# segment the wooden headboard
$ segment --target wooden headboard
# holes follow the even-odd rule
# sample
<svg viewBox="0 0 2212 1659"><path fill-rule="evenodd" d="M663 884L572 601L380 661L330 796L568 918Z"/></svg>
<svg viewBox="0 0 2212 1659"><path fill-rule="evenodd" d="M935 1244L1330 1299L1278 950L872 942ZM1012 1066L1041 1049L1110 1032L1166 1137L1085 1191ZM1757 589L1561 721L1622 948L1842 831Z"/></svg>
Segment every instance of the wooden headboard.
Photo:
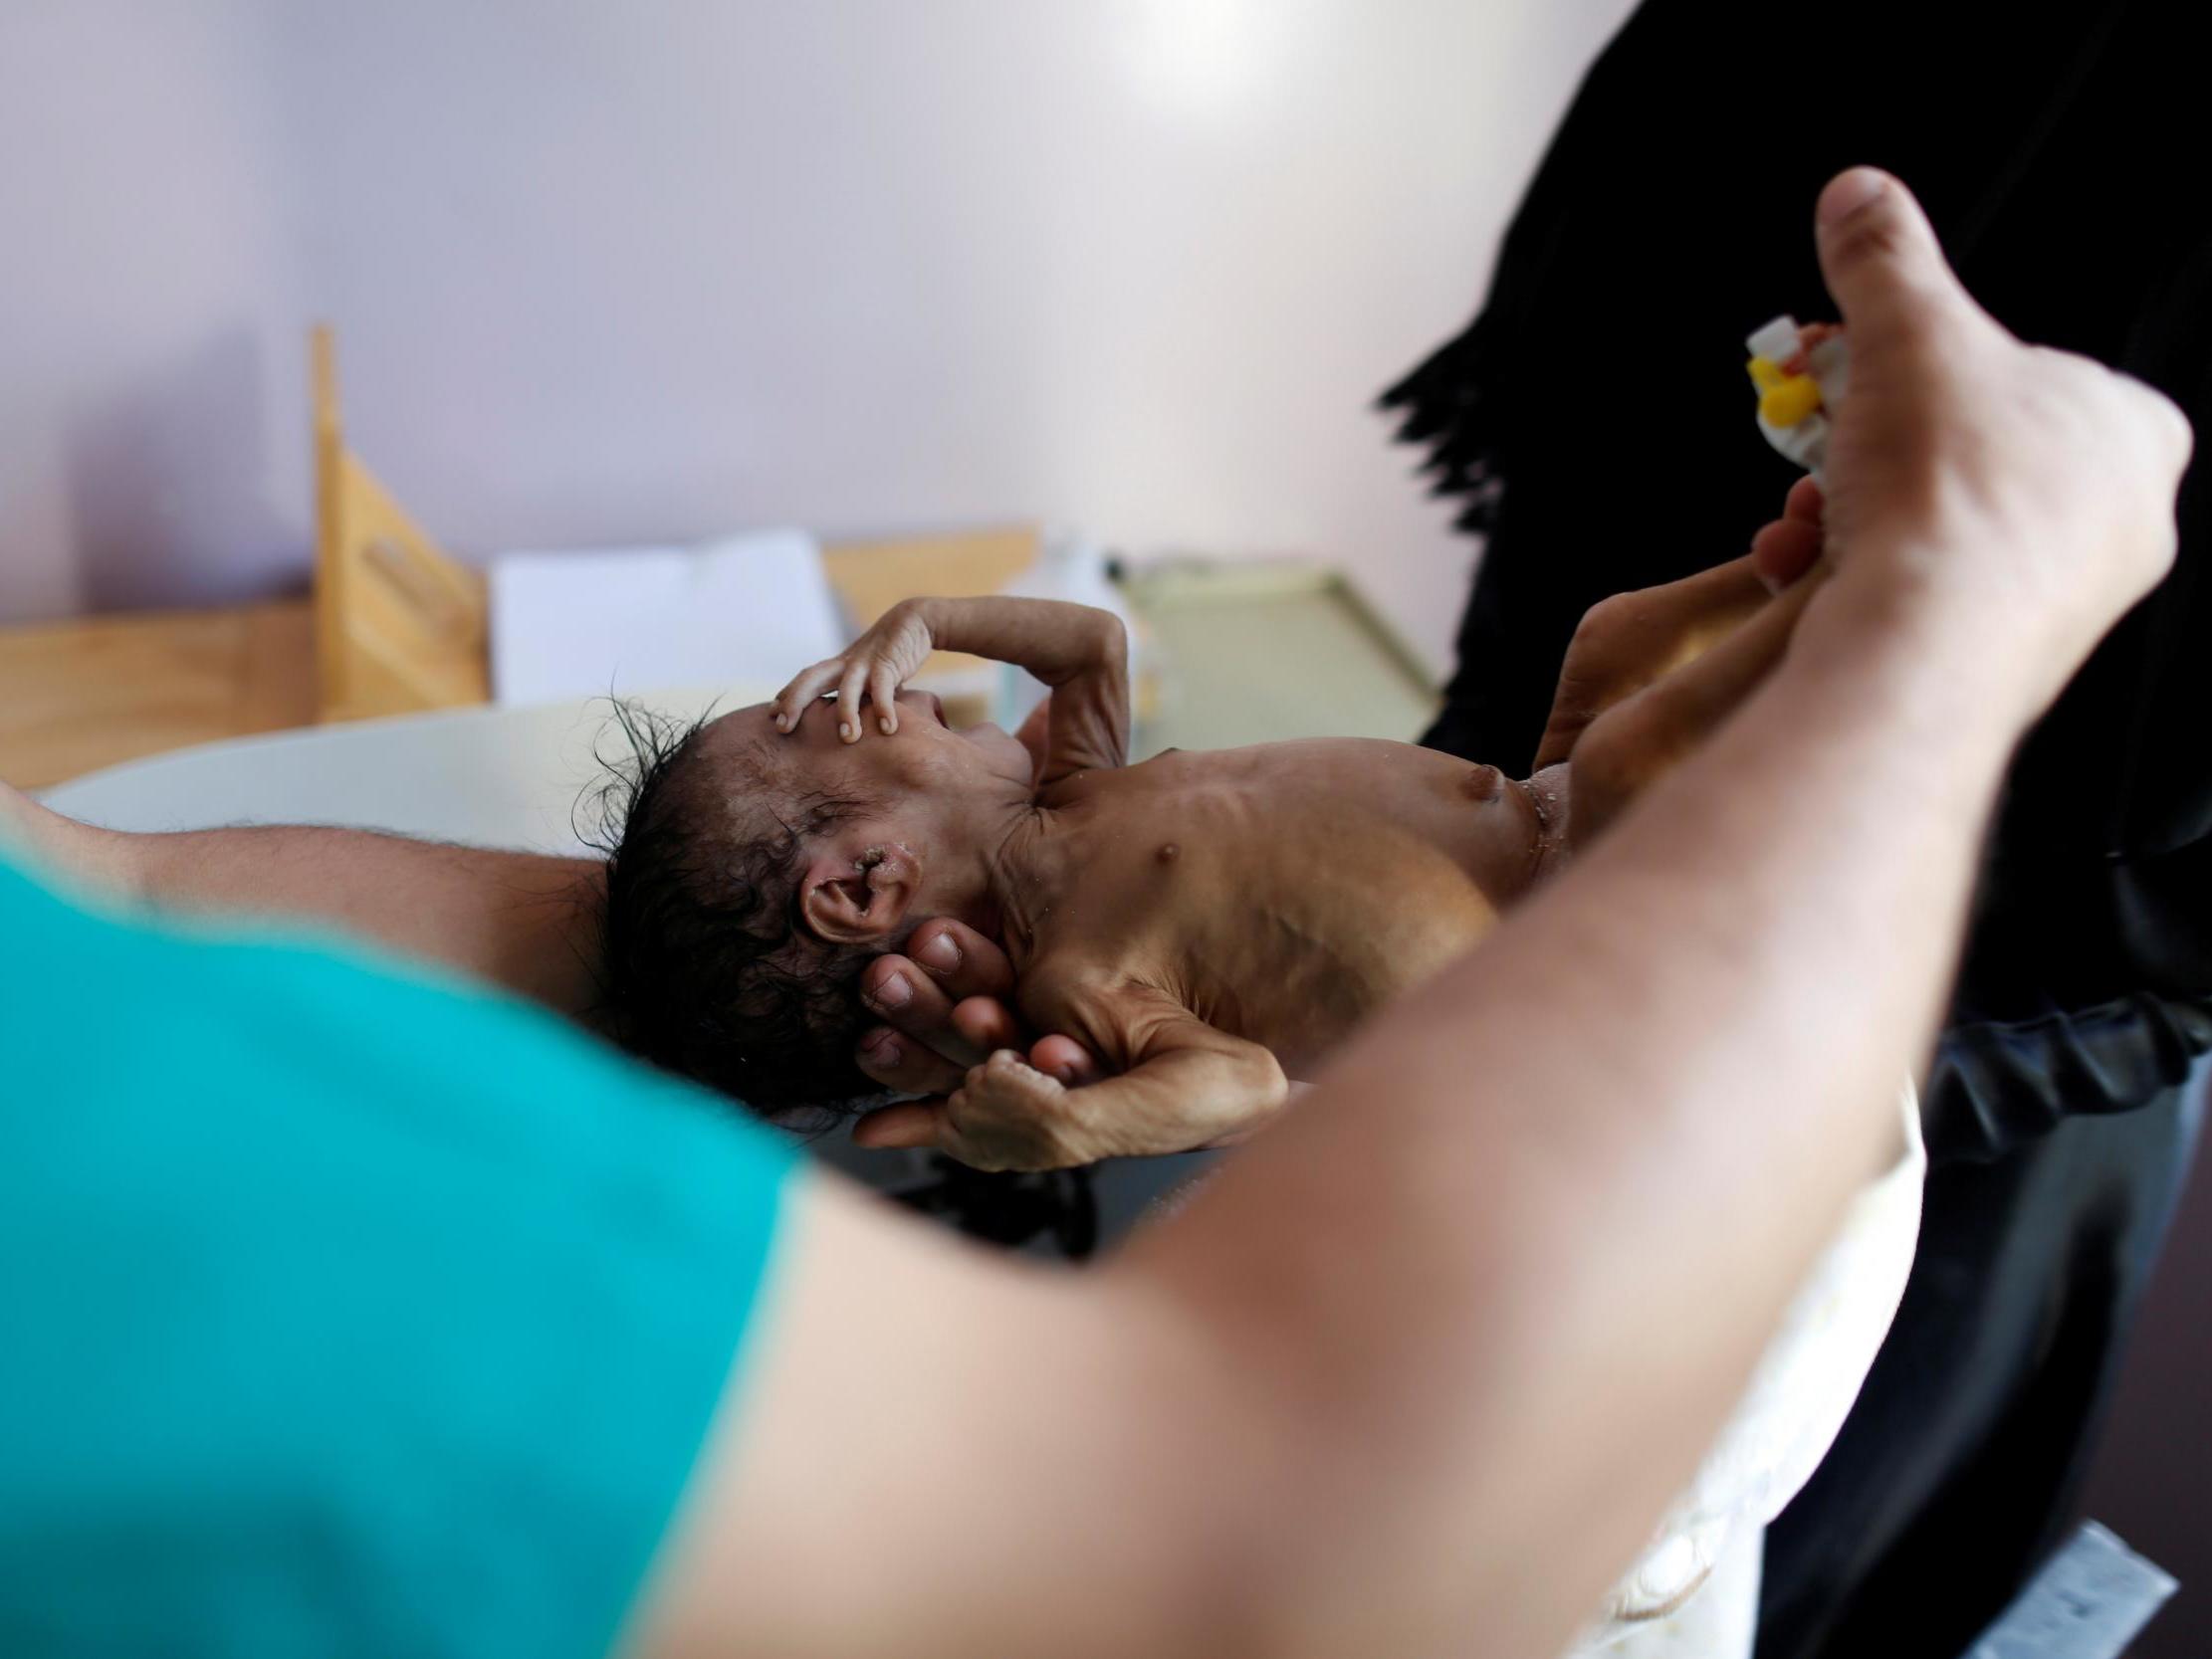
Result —
<svg viewBox="0 0 2212 1659"><path fill-rule="evenodd" d="M406 513L343 439L332 329L325 323L313 329L311 347L318 507L314 593L319 719L342 721L489 702L488 584L482 573L445 553ZM995 592L1036 560L1040 538L1033 525L1018 525L832 545L823 550L824 569L853 625L864 627L899 599L918 594L966 595ZM929 667L951 669L973 661L939 653Z"/></svg>
<svg viewBox="0 0 2212 1659"><path fill-rule="evenodd" d="M317 522L314 593L320 719L350 720L488 702L487 589L484 575L444 554L344 442L332 331L327 323L314 328L311 346L317 489Z"/></svg>

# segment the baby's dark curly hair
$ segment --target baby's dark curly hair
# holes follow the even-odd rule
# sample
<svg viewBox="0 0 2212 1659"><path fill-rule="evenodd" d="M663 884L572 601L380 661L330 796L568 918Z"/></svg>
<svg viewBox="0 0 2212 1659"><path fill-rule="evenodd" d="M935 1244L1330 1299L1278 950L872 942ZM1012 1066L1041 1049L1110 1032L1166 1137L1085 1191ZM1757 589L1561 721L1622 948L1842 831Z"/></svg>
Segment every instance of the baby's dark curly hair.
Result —
<svg viewBox="0 0 2212 1659"><path fill-rule="evenodd" d="M853 1063L854 1049L869 1021L858 999L856 978L881 946L843 945L817 938L799 920L798 861L807 840L870 807L866 798L808 787L764 746L732 749L711 761L700 750L712 717L682 724L618 700L613 719L629 752L608 763L612 777L595 794L598 825L584 836L608 855L600 968L608 1022L615 1039L647 1061L714 1087L774 1121L819 1129L884 1092Z"/></svg>

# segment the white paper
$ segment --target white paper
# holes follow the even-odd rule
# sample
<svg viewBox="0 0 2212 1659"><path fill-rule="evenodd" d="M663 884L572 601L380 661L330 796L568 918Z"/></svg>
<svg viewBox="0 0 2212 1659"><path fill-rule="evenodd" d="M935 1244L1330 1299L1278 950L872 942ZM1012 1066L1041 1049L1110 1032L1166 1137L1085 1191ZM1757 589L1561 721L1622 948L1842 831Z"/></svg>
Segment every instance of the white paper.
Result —
<svg viewBox="0 0 2212 1659"><path fill-rule="evenodd" d="M510 706L707 686L730 681L781 683L798 670L839 651L847 638L813 538L798 529L770 529L725 537L690 548L658 546L503 554L491 562L491 651L494 700Z"/></svg>

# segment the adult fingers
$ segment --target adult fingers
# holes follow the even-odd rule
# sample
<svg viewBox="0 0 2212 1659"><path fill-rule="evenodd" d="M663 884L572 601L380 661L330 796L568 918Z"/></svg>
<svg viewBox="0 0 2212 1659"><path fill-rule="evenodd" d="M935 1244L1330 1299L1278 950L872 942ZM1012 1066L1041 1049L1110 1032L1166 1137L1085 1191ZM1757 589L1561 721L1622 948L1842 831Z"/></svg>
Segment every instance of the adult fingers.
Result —
<svg viewBox="0 0 2212 1659"><path fill-rule="evenodd" d="M938 1148L943 1143L950 1127L945 1107L941 1102L912 1102L880 1109L867 1115L855 1125L851 1135L853 1143L869 1149Z"/></svg>
<svg viewBox="0 0 2212 1659"><path fill-rule="evenodd" d="M871 1032L854 1058L862 1071L889 1088L910 1093L940 1093L956 1085L961 1074L996 1048L1018 1046L1023 1039L1017 1018L1001 999L1012 989L1013 973L1005 954L994 941L950 918L938 918L918 929L908 941L908 955L881 955L861 973L862 1002L886 1022L889 1031Z"/></svg>
<svg viewBox="0 0 2212 1659"><path fill-rule="evenodd" d="M1902 347L1941 343L1934 337L1971 319L1988 320L1951 272L1923 210L1901 182L1879 169L1858 166L1838 175L1823 189L1816 208L1816 241L1824 278L1850 331L1855 359Z"/></svg>
<svg viewBox="0 0 2212 1659"><path fill-rule="evenodd" d="M944 1086L919 1056L930 1053L963 1068L979 1062L988 1049L964 1036L954 1019L956 1000L935 977L904 956L887 955L876 958L862 972L859 986L862 1003L884 1021L902 1041L895 1052L878 1054L867 1049L855 1057L862 1070L888 1086L911 1092L935 1092Z"/></svg>
<svg viewBox="0 0 2212 1659"><path fill-rule="evenodd" d="M1019 1044L1018 1022L1002 1001L1014 985L1011 964L998 944L951 918L937 918L915 930L904 954L881 955L861 973L861 1000L904 1040L893 1053L874 1059L867 1051L855 1056L863 1071L889 1086L912 1092L931 1091L945 1086L916 1050L926 1050L964 1067L980 1062L992 1049Z"/></svg>
<svg viewBox="0 0 2212 1659"><path fill-rule="evenodd" d="M995 941L952 918L938 918L922 924L909 938L906 953L957 1001L976 996L1004 997L1013 988L1014 976L1009 959Z"/></svg>
<svg viewBox="0 0 2212 1659"><path fill-rule="evenodd" d="M892 1093L911 1095L940 1095L957 1086L965 1073L964 1064L939 1053L928 1044L902 1034L888 1025L874 1027L863 1035L853 1057L860 1071Z"/></svg>
<svg viewBox="0 0 2212 1659"><path fill-rule="evenodd" d="M1023 1035L1019 1022L1007 1005L996 997L981 995L964 999L953 1007L951 1019L953 1029L964 1045L983 1050L987 1055L1003 1049L1017 1049L1023 1041Z"/></svg>
<svg viewBox="0 0 2212 1659"><path fill-rule="evenodd" d="M1064 1035L1054 1034L1039 1039L1030 1049L1028 1061L1031 1066L1069 1087L1078 1087L1097 1080L1101 1072L1094 1058L1083 1045Z"/></svg>
<svg viewBox="0 0 2212 1659"><path fill-rule="evenodd" d="M970 1139L957 1120L952 1100L904 1103L879 1110L864 1117L852 1130L852 1142L867 1149L926 1149L938 1151L974 1168L989 1170L1009 1167L1002 1159L986 1156L984 1147Z"/></svg>

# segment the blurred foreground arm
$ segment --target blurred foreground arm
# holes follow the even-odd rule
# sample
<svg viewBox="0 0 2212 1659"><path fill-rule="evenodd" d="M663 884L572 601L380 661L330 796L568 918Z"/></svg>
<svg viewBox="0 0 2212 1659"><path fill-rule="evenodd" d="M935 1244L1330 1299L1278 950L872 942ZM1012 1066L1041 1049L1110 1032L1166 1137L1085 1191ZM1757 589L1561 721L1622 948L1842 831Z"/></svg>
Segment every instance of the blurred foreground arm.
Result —
<svg viewBox="0 0 2212 1659"><path fill-rule="evenodd" d="M850 1654L1556 1653L1638 1546L1724 1416L1792 1289L1889 1143L1896 1073L1923 1060L1958 944L1977 842L2012 744L2109 624L2171 559L2171 503L2188 436L2168 404L2091 364L2018 345L1960 293L1902 188L1848 174L1822 198L1821 257L1854 339L1856 380L1832 449L1828 541L1837 566L1770 679L1704 748L1636 803L1585 861L1510 917L1484 947L1371 1024L1292 1119L1248 1148L1189 1209L1076 1283L978 1258L817 1180L795 1196L775 1309L638 1615L647 1651Z"/></svg>
<svg viewBox="0 0 2212 1659"><path fill-rule="evenodd" d="M34 858L91 892L165 911L252 915L331 927L391 950L480 977L574 1016L585 1012L597 998L590 966L603 884L602 863L422 841L364 830L311 826L251 826L152 834L107 830L64 817L0 783L0 840L28 848Z"/></svg>

